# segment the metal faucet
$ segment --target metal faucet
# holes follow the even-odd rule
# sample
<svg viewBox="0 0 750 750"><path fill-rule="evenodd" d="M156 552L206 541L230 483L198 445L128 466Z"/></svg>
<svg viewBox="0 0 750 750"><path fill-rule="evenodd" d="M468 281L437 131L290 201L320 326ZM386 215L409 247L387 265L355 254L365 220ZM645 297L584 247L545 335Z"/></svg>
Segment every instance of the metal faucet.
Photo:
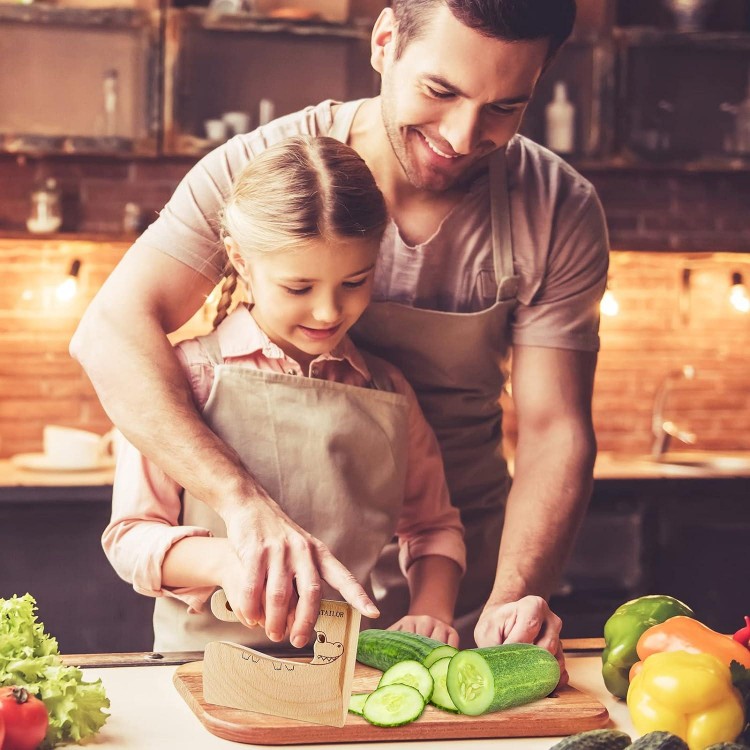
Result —
<svg viewBox="0 0 750 750"><path fill-rule="evenodd" d="M654 460L660 460L668 450L672 438L675 438L686 444L694 444L697 438L695 433L682 430L672 421L664 419L664 409L668 394L674 382L683 378L689 380L694 379L696 372L692 365L685 365L679 370L669 372L664 378L658 387L655 394L652 411L652 430L654 437L651 455Z"/></svg>

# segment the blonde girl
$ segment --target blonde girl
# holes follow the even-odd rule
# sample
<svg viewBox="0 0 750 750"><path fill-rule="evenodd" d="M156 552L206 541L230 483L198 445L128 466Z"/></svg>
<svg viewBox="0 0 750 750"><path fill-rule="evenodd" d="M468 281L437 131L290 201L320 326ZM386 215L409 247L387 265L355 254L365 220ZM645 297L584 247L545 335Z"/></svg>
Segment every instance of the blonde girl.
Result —
<svg viewBox="0 0 750 750"><path fill-rule="evenodd" d="M246 491L254 522L243 531L253 540L251 555L238 559L221 518L128 444L120 452L115 482L112 520L102 536L104 549L117 572L140 592L155 597L155 648L162 650L201 650L210 640L225 639L258 647L286 640L299 648L308 642L322 596L347 599L368 618L379 615L373 599L385 593L389 582L378 580L376 564L383 547L396 535L401 569L409 584L408 614L394 623L376 623L458 644L452 620L458 584L466 564L459 513L450 504L438 446L405 379L393 366L356 348L347 334L369 303L378 248L387 220L383 198L366 164L352 149L329 137L292 137L262 152L238 175L221 216L222 239L230 262L212 334L180 343L176 348L205 421L249 469L257 483ZM216 621L204 604L218 586L223 587L241 623ZM238 280L245 286L248 301L227 312Z"/></svg>

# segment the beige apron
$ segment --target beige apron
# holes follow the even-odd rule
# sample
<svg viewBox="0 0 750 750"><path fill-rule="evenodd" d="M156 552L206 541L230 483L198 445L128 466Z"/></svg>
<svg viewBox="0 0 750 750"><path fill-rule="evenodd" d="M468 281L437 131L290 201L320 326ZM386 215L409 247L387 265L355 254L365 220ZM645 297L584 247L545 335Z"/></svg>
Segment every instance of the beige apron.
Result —
<svg viewBox="0 0 750 750"><path fill-rule="evenodd" d="M509 199L504 151L497 152L490 160L490 198L493 262L498 288L494 305L475 313L458 313L427 310L391 302L372 303L351 333L359 346L384 358L400 368L418 395L419 402L440 443L452 502L461 512L467 550L467 572L460 585L455 624L465 649L474 645L473 629L490 593L495 577L505 504L510 485L506 462L502 455L502 413L499 402L505 376L501 367L509 352L509 318L515 306L519 280L514 273ZM373 588L382 614L377 627L384 627L406 614L409 601L408 586L397 565L397 546L391 541L372 575ZM330 135L345 142L359 102L353 102L340 106Z"/></svg>
<svg viewBox="0 0 750 750"><path fill-rule="evenodd" d="M371 593L369 577L383 547L392 539L403 504L406 473L408 410L406 397L393 391L380 361L365 354L374 387L366 388L306 377L258 371L247 366L223 364L215 334L201 338L204 347L215 367L215 380L202 416L212 430L235 450L263 487L302 528L321 540ZM260 648L272 645L261 628L250 630L241 625L216 621L207 606L203 614L188 614L186 604L172 597L164 596L156 599L154 615L155 650L201 650L211 640L225 640ZM226 529L220 517L205 504L185 493L182 523L209 528L215 536L226 536ZM323 597L341 599L340 594L323 584Z"/></svg>

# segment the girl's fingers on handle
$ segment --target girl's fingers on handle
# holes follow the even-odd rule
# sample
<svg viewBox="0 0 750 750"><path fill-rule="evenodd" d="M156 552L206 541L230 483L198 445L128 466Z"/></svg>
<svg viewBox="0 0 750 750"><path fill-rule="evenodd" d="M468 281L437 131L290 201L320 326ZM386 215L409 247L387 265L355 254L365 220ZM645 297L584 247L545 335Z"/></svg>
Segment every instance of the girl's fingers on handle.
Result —
<svg viewBox="0 0 750 750"><path fill-rule="evenodd" d="M363 615L369 618L375 618L379 616L380 612L365 590L350 571L321 543L317 548L317 552L321 574L323 579L341 594L341 596Z"/></svg>

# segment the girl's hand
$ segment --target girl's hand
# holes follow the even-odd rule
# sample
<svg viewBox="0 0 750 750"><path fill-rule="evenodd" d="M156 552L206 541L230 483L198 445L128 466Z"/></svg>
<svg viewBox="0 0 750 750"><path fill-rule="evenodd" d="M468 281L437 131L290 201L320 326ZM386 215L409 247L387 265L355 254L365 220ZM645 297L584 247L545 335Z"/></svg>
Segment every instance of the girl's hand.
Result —
<svg viewBox="0 0 750 750"><path fill-rule="evenodd" d="M240 566L237 571L231 565L222 584L239 620L249 628L263 622L266 635L273 641L281 641L287 631L293 646L300 647L306 645L312 636L319 613L322 579L329 584L366 617L373 618L379 616L379 611L354 576L330 551L326 545L300 527L271 498L256 498L224 516L228 535Z"/></svg>
<svg viewBox="0 0 750 750"><path fill-rule="evenodd" d="M459 637L457 632L452 625L432 616L426 615L407 615L399 620L387 629L392 630L414 633L435 639L452 646L458 649L459 641Z"/></svg>

